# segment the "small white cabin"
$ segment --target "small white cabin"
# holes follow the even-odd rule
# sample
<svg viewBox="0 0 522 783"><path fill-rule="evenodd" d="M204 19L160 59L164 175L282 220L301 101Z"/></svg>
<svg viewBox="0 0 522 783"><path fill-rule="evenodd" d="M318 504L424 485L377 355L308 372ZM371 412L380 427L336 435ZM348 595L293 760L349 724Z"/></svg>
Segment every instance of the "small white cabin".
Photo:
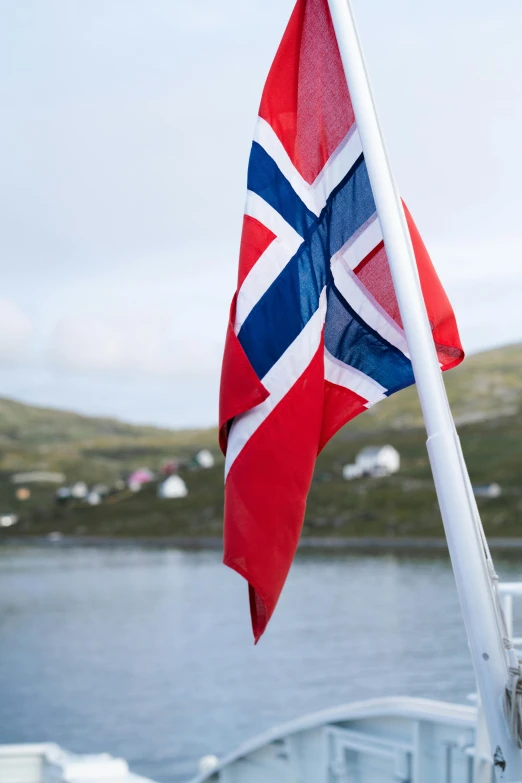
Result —
<svg viewBox="0 0 522 783"><path fill-rule="evenodd" d="M362 469L358 465L354 464L345 464L342 469L342 475L345 480L351 480L360 477L363 473Z"/></svg>
<svg viewBox="0 0 522 783"><path fill-rule="evenodd" d="M9 514L0 515L0 527L9 527L16 524L19 520L18 515L11 513Z"/></svg>
<svg viewBox="0 0 522 783"><path fill-rule="evenodd" d="M398 471L400 467L400 456L397 450L389 444L382 446L375 446L366 447L359 452L357 456L354 464L347 464L342 467L342 475L345 480L352 480L365 475L375 477L381 477L390 475Z"/></svg>
<svg viewBox="0 0 522 783"><path fill-rule="evenodd" d="M215 462L214 457L211 452L207 449L202 449L197 452L194 459L197 465L201 468L208 469L213 467Z"/></svg>
<svg viewBox="0 0 522 783"><path fill-rule="evenodd" d="M72 485L71 490L71 496L75 499L79 499L84 500L87 496L89 491L86 483L82 481L77 481Z"/></svg>
<svg viewBox="0 0 522 783"><path fill-rule="evenodd" d="M474 486L473 487L474 496L479 497L496 498L500 496L502 492L500 485L494 482L488 485Z"/></svg>
<svg viewBox="0 0 522 783"><path fill-rule="evenodd" d="M397 472L400 467L400 456L398 451L391 445L385 445L383 446L372 446L366 447L360 451L356 458L356 464L363 474L368 474L372 476L386 476Z"/></svg>
<svg viewBox="0 0 522 783"><path fill-rule="evenodd" d="M169 499L182 498L188 496L188 490L186 484L180 476L176 475L171 475L158 486L158 497L164 499Z"/></svg>
<svg viewBox="0 0 522 783"><path fill-rule="evenodd" d="M102 501L101 495L97 492L93 490L91 490L87 495L86 500L89 505L94 506L99 505Z"/></svg>

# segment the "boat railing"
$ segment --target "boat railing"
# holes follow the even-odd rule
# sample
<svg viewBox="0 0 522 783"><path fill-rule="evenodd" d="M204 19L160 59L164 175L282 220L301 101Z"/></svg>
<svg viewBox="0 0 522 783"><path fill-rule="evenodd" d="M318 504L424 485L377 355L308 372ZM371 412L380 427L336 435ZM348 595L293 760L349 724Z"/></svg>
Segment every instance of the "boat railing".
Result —
<svg viewBox="0 0 522 783"><path fill-rule="evenodd" d="M522 651L522 637L518 637L514 636L513 607L513 599L516 597L522 597L522 582L500 582L499 588L506 624L508 632L512 639L514 646L520 654Z"/></svg>

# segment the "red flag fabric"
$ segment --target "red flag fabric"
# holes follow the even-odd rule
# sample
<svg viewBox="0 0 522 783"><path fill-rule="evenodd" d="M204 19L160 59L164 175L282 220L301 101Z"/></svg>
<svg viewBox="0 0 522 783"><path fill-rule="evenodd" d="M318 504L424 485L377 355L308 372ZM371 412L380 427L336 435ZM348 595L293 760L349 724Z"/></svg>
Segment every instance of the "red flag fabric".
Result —
<svg viewBox="0 0 522 783"><path fill-rule="evenodd" d="M275 58L264 89L250 159L237 288L232 305L223 364L220 399L220 443L226 458L224 562L248 580L253 631L256 642L264 631L276 605L297 548L317 454L339 428L377 402L415 382L366 165L329 11L327 0L298 0ZM436 349L443 370L457 365L464 357L453 312L409 211L405 211Z"/></svg>

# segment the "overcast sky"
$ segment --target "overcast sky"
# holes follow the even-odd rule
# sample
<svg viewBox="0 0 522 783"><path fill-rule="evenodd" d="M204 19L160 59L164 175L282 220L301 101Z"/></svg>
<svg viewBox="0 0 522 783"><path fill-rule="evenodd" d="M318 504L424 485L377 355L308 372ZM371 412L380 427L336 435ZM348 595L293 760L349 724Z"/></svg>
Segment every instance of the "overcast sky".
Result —
<svg viewBox="0 0 522 783"><path fill-rule="evenodd" d="M176 427L215 425L220 361L230 299L234 290L248 156L262 85L293 5L293 0L38 0L0 0L0 266L0 394L38 404ZM522 339L522 86L521 0L440 0L433 2L402 0L353 0L395 175L452 301L466 350L474 351Z"/></svg>

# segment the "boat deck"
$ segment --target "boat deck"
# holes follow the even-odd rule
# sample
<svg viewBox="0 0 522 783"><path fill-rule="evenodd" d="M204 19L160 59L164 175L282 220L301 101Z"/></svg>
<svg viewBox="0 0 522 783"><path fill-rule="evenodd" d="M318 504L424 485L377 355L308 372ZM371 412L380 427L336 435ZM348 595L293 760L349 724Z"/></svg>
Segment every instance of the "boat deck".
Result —
<svg viewBox="0 0 522 783"><path fill-rule="evenodd" d="M482 750L476 747L477 711L475 707L428 700L401 697L370 700L316 713L275 728L243 745L235 752L219 761L214 768L199 775L191 783L217 782L222 783L359 783L491 783L492 767L487 747Z"/></svg>
<svg viewBox="0 0 522 783"><path fill-rule="evenodd" d="M54 743L0 745L0 783L156 783L149 779L132 773L124 759L115 758L107 754L96 754L82 755L69 752Z"/></svg>

